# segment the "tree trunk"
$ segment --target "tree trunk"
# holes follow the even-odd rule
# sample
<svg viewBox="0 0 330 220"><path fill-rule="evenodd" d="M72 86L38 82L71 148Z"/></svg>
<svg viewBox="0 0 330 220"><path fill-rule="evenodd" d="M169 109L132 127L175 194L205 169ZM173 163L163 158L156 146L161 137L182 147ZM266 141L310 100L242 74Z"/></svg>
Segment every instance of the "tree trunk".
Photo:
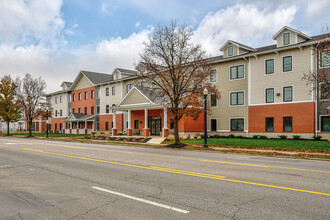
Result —
<svg viewBox="0 0 330 220"><path fill-rule="evenodd" d="M32 137L32 118L30 118L28 124L29 122L29 133L28 137Z"/></svg>
<svg viewBox="0 0 330 220"><path fill-rule="evenodd" d="M7 136L11 135L10 134L9 131L10 128L9 121L7 121Z"/></svg>
<svg viewBox="0 0 330 220"><path fill-rule="evenodd" d="M178 127L178 118L176 115L174 118L174 132L175 140L175 144L180 144L180 141Z"/></svg>

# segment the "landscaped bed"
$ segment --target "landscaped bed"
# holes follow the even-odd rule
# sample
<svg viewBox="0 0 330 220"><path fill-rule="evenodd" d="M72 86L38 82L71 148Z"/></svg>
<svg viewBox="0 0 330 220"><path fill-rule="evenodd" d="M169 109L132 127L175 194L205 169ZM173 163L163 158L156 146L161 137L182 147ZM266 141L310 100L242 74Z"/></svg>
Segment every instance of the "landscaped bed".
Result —
<svg viewBox="0 0 330 220"><path fill-rule="evenodd" d="M53 133L49 133L48 136L51 137L80 137L91 136L88 134L69 134ZM28 133L22 133L18 132L16 133L10 133L10 135L17 136L28 136ZM33 136L40 137L46 137L46 133L32 133ZM2 136L6 135L6 133L0 133L0 136Z"/></svg>
<svg viewBox="0 0 330 220"><path fill-rule="evenodd" d="M85 139L98 140L112 141L125 142L141 143L145 143L149 141L152 138L136 137L114 137L102 135L98 136L89 136L85 137Z"/></svg>
<svg viewBox="0 0 330 220"><path fill-rule="evenodd" d="M277 139L263 139L241 138L209 138L207 142L209 146L230 147L244 148L255 149L269 149L294 151L300 151L321 152L325 152L330 153L330 142L328 141L301 140L293 140L285 139L287 140ZM193 139L191 140L181 140L182 143L190 145L201 145L204 143L204 139ZM168 141L168 139L165 143L170 144L174 141Z"/></svg>

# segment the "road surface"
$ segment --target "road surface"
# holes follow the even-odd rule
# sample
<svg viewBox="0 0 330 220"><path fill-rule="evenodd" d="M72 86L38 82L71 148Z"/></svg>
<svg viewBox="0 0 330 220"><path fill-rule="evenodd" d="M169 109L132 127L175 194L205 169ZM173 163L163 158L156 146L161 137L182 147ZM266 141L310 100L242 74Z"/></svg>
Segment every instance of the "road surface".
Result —
<svg viewBox="0 0 330 220"><path fill-rule="evenodd" d="M300 219L330 219L330 161L324 161L266 157L258 156L164 149L117 145L107 145L53 141L8 137L0 137L0 219L7 219Z"/></svg>

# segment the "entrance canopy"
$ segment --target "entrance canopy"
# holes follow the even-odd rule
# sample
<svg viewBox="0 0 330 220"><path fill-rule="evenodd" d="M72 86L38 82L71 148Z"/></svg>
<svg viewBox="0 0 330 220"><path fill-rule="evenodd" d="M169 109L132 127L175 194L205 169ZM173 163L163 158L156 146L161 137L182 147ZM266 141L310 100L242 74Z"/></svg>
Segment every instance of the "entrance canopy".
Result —
<svg viewBox="0 0 330 220"><path fill-rule="evenodd" d="M67 118L62 120L64 122L86 122L88 121L93 122L95 117L95 115L86 115L82 113L71 113Z"/></svg>

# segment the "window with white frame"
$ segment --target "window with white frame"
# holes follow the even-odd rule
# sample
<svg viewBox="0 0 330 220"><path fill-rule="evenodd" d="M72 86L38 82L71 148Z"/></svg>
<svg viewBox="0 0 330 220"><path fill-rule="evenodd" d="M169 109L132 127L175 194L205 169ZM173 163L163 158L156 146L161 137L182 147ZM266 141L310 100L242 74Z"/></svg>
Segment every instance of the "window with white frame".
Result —
<svg viewBox="0 0 330 220"><path fill-rule="evenodd" d="M81 100L81 93L78 94L78 99Z"/></svg>
<svg viewBox="0 0 330 220"><path fill-rule="evenodd" d="M86 101L88 97L88 92L86 90L84 96L86 97L84 97Z"/></svg>
<svg viewBox="0 0 330 220"><path fill-rule="evenodd" d="M320 55L320 66L323 67L329 67L330 65L330 50L326 51L322 51Z"/></svg>
<svg viewBox="0 0 330 220"><path fill-rule="evenodd" d="M290 44L290 33L284 33L283 36L283 45L287 45Z"/></svg>
<svg viewBox="0 0 330 220"><path fill-rule="evenodd" d="M126 93L128 93L130 91L133 86L132 84L127 84L126 87Z"/></svg>
<svg viewBox="0 0 330 220"><path fill-rule="evenodd" d="M289 102L293 100L292 95L292 86L286 86L288 87L283 87L283 102Z"/></svg>
<svg viewBox="0 0 330 220"><path fill-rule="evenodd" d="M323 83L320 85L321 91L321 99L330 99L330 83Z"/></svg>
<svg viewBox="0 0 330 220"><path fill-rule="evenodd" d="M210 104L211 102L211 107L216 107L217 105L217 99L215 95L213 94L210 95L210 102L211 100Z"/></svg>
<svg viewBox="0 0 330 220"><path fill-rule="evenodd" d="M230 93L230 105L233 106L240 105L244 105L244 93L243 91L241 92L234 92Z"/></svg>
<svg viewBox="0 0 330 220"><path fill-rule="evenodd" d="M265 73L268 74L273 74L274 72L274 59L269 59L265 61Z"/></svg>
<svg viewBox="0 0 330 220"><path fill-rule="evenodd" d="M216 69L212 69L211 71L210 78L210 82L217 82L217 70Z"/></svg>
<svg viewBox="0 0 330 220"><path fill-rule="evenodd" d="M93 89L91 92L91 99L94 99L94 94L95 96L94 92L95 93Z"/></svg>
<svg viewBox="0 0 330 220"><path fill-rule="evenodd" d="M211 131L217 131L217 119L211 119L210 122L211 127Z"/></svg>
<svg viewBox="0 0 330 220"><path fill-rule="evenodd" d="M107 87L106 90L106 96L109 96L109 87Z"/></svg>
<svg viewBox="0 0 330 220"><path fill-rule="evenodd" d="M244 131L244 118L235 118L230 120L231 124L230 122L231 126L231 131Z"/></svg>
<svg viewBox="0 0 330 220"><path fill-rule="evenodd" d="M239 79L244 78L244 65L237 65L239 66L234 66L230 67L230 79Z"/></svg>
<svg viewBox="0 0 330 220"><path fill-rule="evenodd" d="M62 96L60 96L60 103L62 103Z"/></svg>
<svg viewBox="0 0 330 220"><path fill-rule="evenodd" d="M57 104L57 95L55 98L55 104Z"/></svg>
<svg viewBox="0 0 330 220"><path fill-rule="evenodd" d="M267 89L266 90L266 103L274 103L274 88L269 88Z"/></svg>
<svg viewBox="0 0 330 220"><path fill-rule="evenodd" d="M228 49L228 56L233 56L233 46L229 46Z"/></svg>
<svg viewBox="0 0 330 220"><path fill-rule="evenodd" d="M330 116L321 116L321 132L330 132Z"/></svg>
<svg viewBox="0 0 330 220"><path fill-rule="evenodd" d="M292 56L285 56L287 57L283 57L283 72L293 71L292 70Z"/></svg>
<svg viewBox="0 0 330 220"><path fill-rule="evenodd" d="M116 95L115 94L115 88L117 87L113 86L112 87L112 96Z"/></svg>

